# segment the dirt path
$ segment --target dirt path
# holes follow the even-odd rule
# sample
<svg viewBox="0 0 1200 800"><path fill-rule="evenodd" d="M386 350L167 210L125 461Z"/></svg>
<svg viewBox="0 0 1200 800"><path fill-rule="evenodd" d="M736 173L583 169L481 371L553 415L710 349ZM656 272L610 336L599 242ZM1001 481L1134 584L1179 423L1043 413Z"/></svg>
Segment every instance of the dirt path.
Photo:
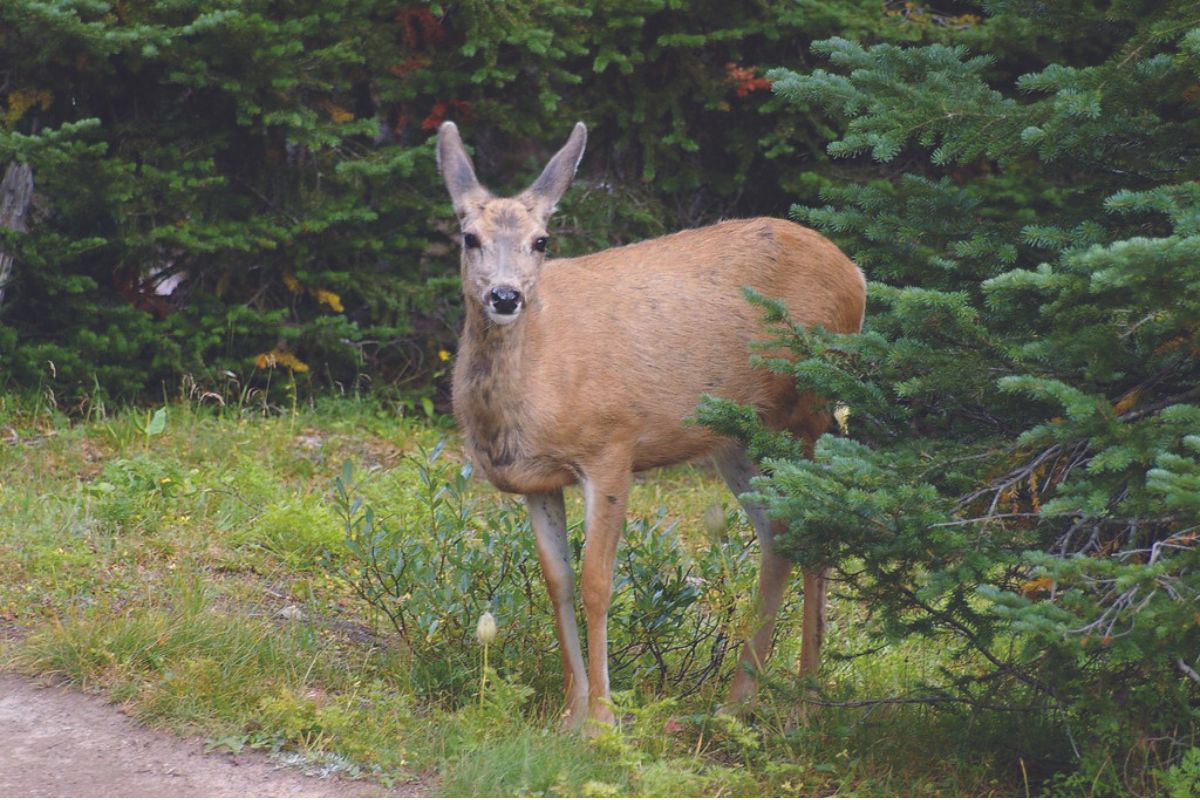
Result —
<svg viewBox="0 0 1200 800"><path fill-rule="evenodd" d="M389 790L375 784L336 777L324 778L308 776L296 768L282 766L263 753L205 754L200 738L185 739L142 727L99 698L65 687L42 688L26 678L0 673L0 796L116 796L139 797L244 796L254 797L419 796L427 786L405 784Z"/></svg>

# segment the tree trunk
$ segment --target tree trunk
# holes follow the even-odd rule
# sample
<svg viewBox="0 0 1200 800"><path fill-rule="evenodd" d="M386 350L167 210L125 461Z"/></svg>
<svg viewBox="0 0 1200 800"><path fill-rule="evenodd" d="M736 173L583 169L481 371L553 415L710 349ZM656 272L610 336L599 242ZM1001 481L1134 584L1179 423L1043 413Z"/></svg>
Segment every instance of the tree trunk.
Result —
<svg viewBox="0 0 1200 800"><path fill-rule="evenodd" d="M0 184L0 228L20 232L26 232L25 220L32 198L34 185L32 167L28 164L13 161L8 167ZM0 305L2 305L6 286L12 273L14 255L0 244Z"/></svg>

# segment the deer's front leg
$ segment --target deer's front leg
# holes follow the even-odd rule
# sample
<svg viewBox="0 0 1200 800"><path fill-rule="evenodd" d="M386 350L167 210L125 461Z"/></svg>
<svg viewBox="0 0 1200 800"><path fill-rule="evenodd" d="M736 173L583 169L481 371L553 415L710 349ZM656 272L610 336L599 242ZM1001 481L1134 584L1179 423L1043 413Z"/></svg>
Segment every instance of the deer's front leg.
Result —
<svg viewBox="0 0 1200 800"><path fill-rule="evenodd" d="M613 723L614 717L609 702L609 686L607 644L607 617L611 599L615 557L624 522L631 476L629 463L624 462L584 471L583 487L586 507L586 535L583 555L581 590L587 624L589 685L588 704L589 717L595 721Z"/></svg>
<svg viewBox="0 0 1200 800"><path fill-rule="evenodd" d="M554 610L565 684L565 708L563 720L564 726L572 728L580 726L586 718L589 684L581 649L574 609L574 580L567 534L567 524L562 490L530 494L525 497L536 542L538 555L550 600Z"/></svg>

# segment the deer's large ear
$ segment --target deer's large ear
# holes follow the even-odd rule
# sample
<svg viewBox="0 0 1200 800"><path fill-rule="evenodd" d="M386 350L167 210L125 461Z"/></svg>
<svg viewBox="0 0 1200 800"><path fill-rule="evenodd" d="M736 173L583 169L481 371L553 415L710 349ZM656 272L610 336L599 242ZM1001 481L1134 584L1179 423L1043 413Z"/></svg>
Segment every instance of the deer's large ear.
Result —
<svg viewBox="0 0 1200 800"><path fill-rule="evenodd" d="M471 203L487 197L488 193L477 180L471 160L466 152L456 125L448 120L439 127L437 145L437 159L439 168L452 200L455 212L460 219L464 217Z"/></svg>
<svg viewBox="0 0 1200 800"><path fill-rule="evenodd" d="M532 211L544 220L548 218L572 181L585 150L587 135L586 126L581 122L577 122L567 142L549 162L539 177L520 197Z"/></svg>

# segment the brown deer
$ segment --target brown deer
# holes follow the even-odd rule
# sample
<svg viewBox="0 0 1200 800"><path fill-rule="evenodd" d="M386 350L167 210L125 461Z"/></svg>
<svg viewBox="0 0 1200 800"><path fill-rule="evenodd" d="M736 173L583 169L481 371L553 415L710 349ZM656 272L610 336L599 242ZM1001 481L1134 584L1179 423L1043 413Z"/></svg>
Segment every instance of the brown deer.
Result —
<svg viewBox="0 0 1200 800"><path fill-rule="evenodd" d="M865 283L861 272L835 245L814 231L780 219L763 218L729 221L572 259L546 260L548 219L573 178L584 151L587 128L580 122L534 183L515 198L496 198L479 183L454 122L445 122L438 133L437 159L462 230L461 270L466 316L453 375L453 406L471 458L498 489L524 495L556 621L566 688L565 725L614 720L608 701L607 626L615 556L622 531L632 473L710 455L729 488L740 497L757 471L738 444L702 426L685 424L705 392L757 408L768 426L791 431L811 443L826 430L830 418L816 398L799 396L791 379L750 365L750 342L763 338L762 314L743 296L743 286L784 301L795 322L839 332L859 331L864 315ZM771 548L775 530L762 507L744 503L760 542L759 627L743 649L728 697L735 708L753 697L792 563ZM585 504L585 538L580 582L589 644L586 666L577 629L563 487L581 483ZM816 671L824 623L825 573L805 570L801 672Z"/></svg>

